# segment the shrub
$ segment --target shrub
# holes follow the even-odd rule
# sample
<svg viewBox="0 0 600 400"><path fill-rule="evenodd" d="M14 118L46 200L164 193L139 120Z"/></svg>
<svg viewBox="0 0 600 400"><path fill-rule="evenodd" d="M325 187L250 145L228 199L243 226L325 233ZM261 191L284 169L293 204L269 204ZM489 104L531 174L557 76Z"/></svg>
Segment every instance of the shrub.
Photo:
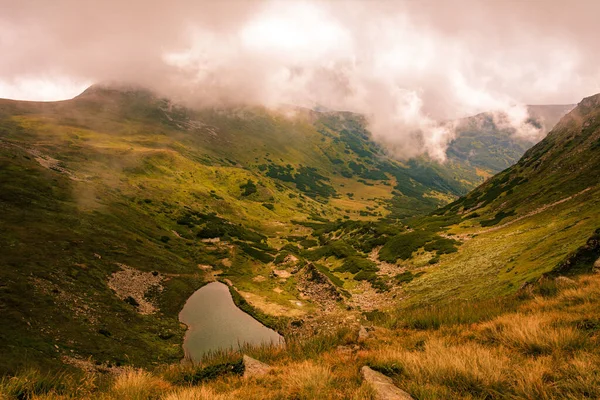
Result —
<svg viewBox="0 0 600 400"><path fill-rule="evenodd" d="M252 180L249 179L246 183L239 186L242 191L241 195L244 196L248 196L257 192L257 187Z"/></svg>
<svg viewBox="0 0 600 400"><path fill-rule="evenodd" d="M363 257L359 256L350 256L345 259L343 263L340 267L336 268L336 271L341 272L349 272L355 274L365 271L377 271L378 269L375 262Z"/></svg>
<svg viewBox="0 0 600 400"><path fill-rule="evenodd" d="M304 239L299 242L301 246L305 247L303 248L308 248L317 246L318 244L318 242L316 240L312 239Z"/></svg>
<svg viewBox="0 0 600 400"><path fill-rule="evenodd" d="M326 258L332 256L341 259L351 256L355 255L357 253L355 249L345 242L340 240L337 240L313 250L305 252L304 254L307 259L311 261L316 261L322 258Z"/></svg>
<svg viewBox="0 0 600 400"><path fill-rule="evenodd" d="M511 210L507 212L502 211L498 212L493 219L480 221L480 223L482 227L486 227L495 225L502 221L503 219L516 214L514 210Z"/></svg>
<svg viewBox="0 0 600 400"><path fill-rule="evenodd" d="M235 243L248 255L253 258L258 260L264 263L268 263L273 261L274 257L263 250L252 246L246 243L236 241Z"/></svg>
<svg viewBox="0 0 600 400"><path fill-rule="evenodd" d="M416 251L434 238L435 235L431 232L418 230L411 232L398 234L390 239L382 248L379 254L379 258L384 261L394 263L399 259L405 260L411 257L412 253Z"/></svg>
<svg viewBox="0 0 600 400"><path fill-rule="evenodd" d="M441 237L432 241L424 245L424 250L429 251L436 251L438 256L442 254L447 254L455 252L458 250L456 246L459 242L455 240L447 238Z"/></svg>
<svg viewBox="0 0 600 400"><path fill-rule="evenodd" d="M414 278L415 276L410 271L406 271L396 275L394 278L397 283L407 283L411 282Z"/></svg>
<svg viewBox="0 0 600 400"><path fill-rule="evenodd" d="M273 211L275 207L274 208L274 204L268 203L262 203L262 206L272 211Z"/></svg>

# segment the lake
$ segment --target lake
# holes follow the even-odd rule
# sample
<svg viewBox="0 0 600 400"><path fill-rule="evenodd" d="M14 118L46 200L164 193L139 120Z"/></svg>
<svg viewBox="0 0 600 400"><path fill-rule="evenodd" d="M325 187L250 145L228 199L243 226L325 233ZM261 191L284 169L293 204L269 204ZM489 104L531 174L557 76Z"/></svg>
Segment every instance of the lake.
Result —
<svg viewBox="0 0 600 400"><path fill-rule="evenodd" d="M179 315L179 320L188 326L188 330L185 336L183 346L186 357L198 362L205 353L216 350L231 348L235 349L244 344L275 344L284 343L283 337L273 330L263 325L255 319L238 308L234 303L228 288L225 284L218 282L212 282L197 290L187 301Z"/></svg>

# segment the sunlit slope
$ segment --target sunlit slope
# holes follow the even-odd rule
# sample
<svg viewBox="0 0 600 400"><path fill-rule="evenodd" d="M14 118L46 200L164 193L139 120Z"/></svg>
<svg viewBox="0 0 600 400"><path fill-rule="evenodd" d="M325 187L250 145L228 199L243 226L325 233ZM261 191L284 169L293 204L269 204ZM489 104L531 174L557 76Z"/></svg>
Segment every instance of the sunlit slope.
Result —
<svg viewBox="0 0 600 400"><path fill-rule="evenodd" d="M600 163L600 94L585 99L572 111L560 120L553 130L539 143L526 152L517 164L507 169L459 200L444 209L451 212L477 211L486 213L503 211L507 213L513 211L520 215L526 212L562 199L588 188L592 188L600 182L598 171Z"/></svg>
<svg viewBox="0 0 600 400"><path fill-rule="evenodd" d="M415 253L408 263L411 269L426 272L405 287L409 298L415 301L434 301L495 296L515 291L525 283L553 270L568 257L572 266L578 264L576 252L600 226L600 94L585 99L558 123L545 139L528 151L516 165L497 175L467 195L430 216L415 222L415 226L425 229L436 224L452 238L461 242L457 252L441 256L440 263L429 267L427 252ZM592 269L593 259L577 267L579 272ZM569 268L562 267L561 273L568 274ZM591 248L593 254L599 250Z"/></svg>

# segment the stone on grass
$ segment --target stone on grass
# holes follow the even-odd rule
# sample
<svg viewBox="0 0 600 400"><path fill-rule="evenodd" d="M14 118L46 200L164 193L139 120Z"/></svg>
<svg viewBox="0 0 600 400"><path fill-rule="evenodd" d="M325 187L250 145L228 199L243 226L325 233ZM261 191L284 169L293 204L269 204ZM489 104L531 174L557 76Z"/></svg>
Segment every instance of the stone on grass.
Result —
<svg viewBox="0 0 600 400"><path fill-rule="evenodd" d="M262 376L268 373L271 368L270 366L246 355L243 355L244 372L243 377L245 378Z"/></svg>
<svg viewBox="0 0 600 400"><path fill-rule="evenodd" d="M375 392L375 398L378 400L413 400L413 398L406 392L400 389L394 385L392 379L374 370L367 366L363 366L361 369L361 374L364 380L371 385Z"/></svg>

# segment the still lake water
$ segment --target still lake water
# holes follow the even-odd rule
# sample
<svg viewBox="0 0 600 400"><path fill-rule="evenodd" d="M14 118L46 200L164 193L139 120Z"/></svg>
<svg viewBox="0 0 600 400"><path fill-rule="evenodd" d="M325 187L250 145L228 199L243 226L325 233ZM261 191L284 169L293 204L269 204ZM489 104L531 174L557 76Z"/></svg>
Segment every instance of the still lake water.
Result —
<svg viewBox="0 0 600 400"><path fill-rule="evenodd" d="M259 344L263 343L284 344L284 339L278 333L266 327L246 313L235 306L227 286L219 282L212 282L197 290L187 301L179 315L179 320L189 327L184 339L183 347L187 358L197 361L206 353L214 350L232 348L236 349L242 344Z"/></svg>

